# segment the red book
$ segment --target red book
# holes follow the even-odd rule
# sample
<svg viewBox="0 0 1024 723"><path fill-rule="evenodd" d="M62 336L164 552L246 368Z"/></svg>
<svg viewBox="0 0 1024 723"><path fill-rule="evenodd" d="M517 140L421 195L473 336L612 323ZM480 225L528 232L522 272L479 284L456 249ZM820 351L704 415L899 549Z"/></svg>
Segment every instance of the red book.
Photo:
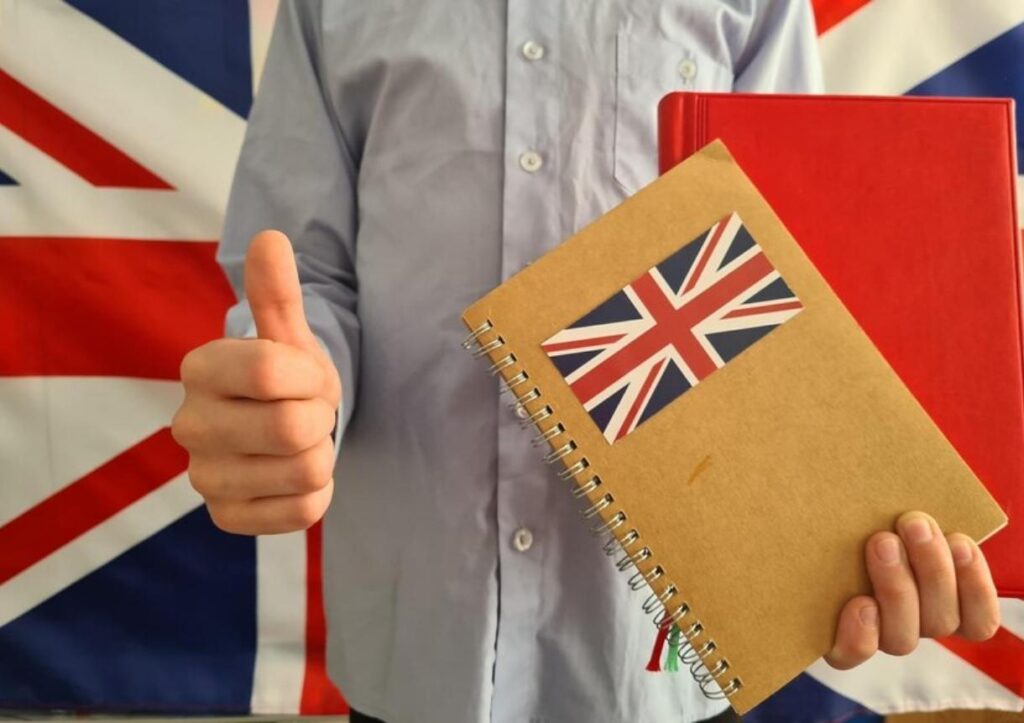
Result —
<svg viewBox="0 0 1024 723"><path fill-rule="evenodd" d="M674 93L663 98L659 106L660 166L662 173L710 141L720 137L887 360L1007 513L1010 525L983 545L1001 595L1024 597L1024 359L1021 312L1021 241L1016 212L1016 169L1013 100Z"/></svg>

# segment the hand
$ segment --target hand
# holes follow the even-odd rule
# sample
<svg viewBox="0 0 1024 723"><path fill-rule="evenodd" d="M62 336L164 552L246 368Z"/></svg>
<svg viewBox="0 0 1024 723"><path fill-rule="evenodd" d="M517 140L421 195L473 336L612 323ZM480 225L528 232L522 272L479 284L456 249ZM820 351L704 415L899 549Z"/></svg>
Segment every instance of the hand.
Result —
<svg viewBox="0 0 1024 723"><path fill-rule="evenodd" d="M944 536L933 518L921 512L908 512L897 520L898 534L886 531L876 533L868 541L865 550L867 568L875 596L856 596L843 607L837 627L834 646L825 659L833 668L848 669L862 663L879 650L894 655L907 655L915 649L921 637L941 637L956 634L969 640L983 640L993 636L999 625L999 610L995 588L983 553L968 536L957 533Z"/></svg>
<svg viewBox="0 0 1024 723"><path fill-rule="evenodd" d="M248 251L245 266L245 288L257 329L258 339L219 339L194 349L183 358L180 372L186 395L172 422L172 436L190 453L189 478L194 488L203 496L214 524L225 531L248 535L281 533L308 528L322 517L332 497L334 452L331 435L342 390L336 368L317 342L305 319L295 260L287 236L270 230L256 234Z"/></svg>

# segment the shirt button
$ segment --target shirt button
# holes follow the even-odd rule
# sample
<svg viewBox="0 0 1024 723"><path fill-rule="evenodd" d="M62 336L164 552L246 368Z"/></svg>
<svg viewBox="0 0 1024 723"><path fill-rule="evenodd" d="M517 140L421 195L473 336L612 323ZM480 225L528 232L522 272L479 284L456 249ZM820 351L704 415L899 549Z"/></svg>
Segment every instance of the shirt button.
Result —
<svg viewBox="0 0 1024 723"><path fill-rule="evenodd" d="M690 80L694 78L697 72L697 65L695 61L691 59L684 59L679 64L677 69L680 76L685 80Z"/></svg>
<svg viewBox="0 0 1024 723"><path fill-rule="evenodd" d="M539 60L544 56L545 50L544 46L534 41L531 40L524 43L521 49L522 54L527 60L534 61Z"/></svg>
<svg viewBox="0 0 1024 723"><path fill-rule="evenodd" d="M542 156L534 151L524 151L519 157L520 166L527 172L533 173L539 170L543 164Z"/></svg>
<svg viewBox="0 0 1024 723"><path fill-rule="evenodd" d="M518 552L526 552L532 547L533 541L533 533L527 528L523 527L516 530L513 536L513 545Z"/></svg>

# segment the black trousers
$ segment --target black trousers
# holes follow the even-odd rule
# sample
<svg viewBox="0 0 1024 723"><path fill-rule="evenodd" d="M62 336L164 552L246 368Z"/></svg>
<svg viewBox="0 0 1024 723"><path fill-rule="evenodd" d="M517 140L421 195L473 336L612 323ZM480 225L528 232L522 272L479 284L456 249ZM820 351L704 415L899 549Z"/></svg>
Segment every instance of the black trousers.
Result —
<svg viewBox="0 0 1024 723"><path fill-rule="evenodd" d="M731 707L722 713L711 718L705 720L705 723L741 723L742 719L734 712ZM350 715L350 723L384 723L383 721L362 714L355 710L351 710Z"/></svg>

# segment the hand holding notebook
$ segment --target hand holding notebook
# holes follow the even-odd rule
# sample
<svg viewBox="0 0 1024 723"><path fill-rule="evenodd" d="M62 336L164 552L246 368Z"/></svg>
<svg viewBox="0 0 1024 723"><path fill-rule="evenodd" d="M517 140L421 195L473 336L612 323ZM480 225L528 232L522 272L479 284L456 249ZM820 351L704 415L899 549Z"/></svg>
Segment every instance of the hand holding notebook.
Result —
<svg viewBox="0 0 1024 723"><path fill-rule="evenodd" d="M844 607L837 624L835 644L824 659L835 668L846 669L856 666L878 651L896 655L906 655L914 650L920 637L945 637L955 633L969 640L989 639L998 627L999 611L995 587L983 553L968 536L956 532L945 537L933 518L921 512L910 512L900 516L896 526L897 534L884 530L872 536L865 547L864 558L872 586L872 596L860 595L850 600Z"/></svg>

